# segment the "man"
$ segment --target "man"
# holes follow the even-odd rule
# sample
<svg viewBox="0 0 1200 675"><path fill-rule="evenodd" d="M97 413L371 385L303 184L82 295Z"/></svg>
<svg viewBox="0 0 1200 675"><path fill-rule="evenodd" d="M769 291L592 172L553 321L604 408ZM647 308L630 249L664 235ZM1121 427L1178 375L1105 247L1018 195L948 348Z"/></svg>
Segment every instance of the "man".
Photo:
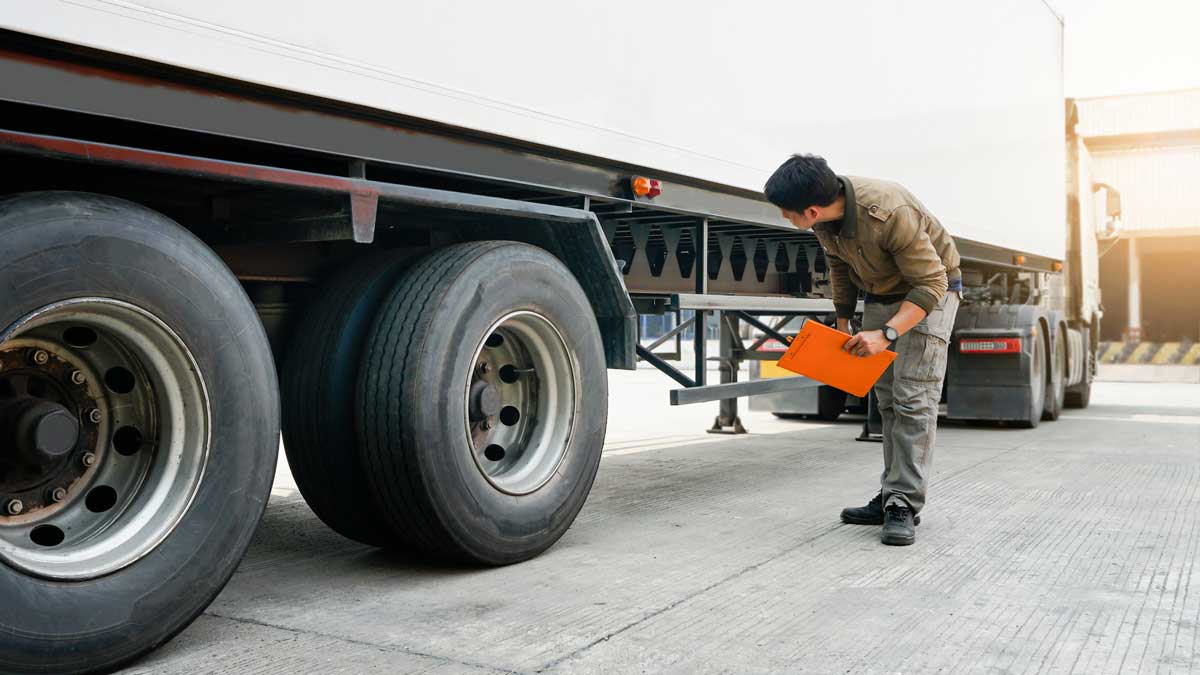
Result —
<svg viewBox="0 0 1200 675"><path fill-rule="evenodd" d="M905 188L888 181L835 175L821 156L795 155L782 164L764 186L766 196L798 230L813 230L825 252L839 331L849 332L860 289L865 292L863 327L844 347L853 354L867 358L892 347L898 356L873 389L883 421L884 466L880 493L865 506L843 509L842 522L857 524L883 524L881 542L891 545L911 545L915 540L914 529L926 500L927 471L932 455L949 339L960 300L961 284L958 253L951 237L934 216Z"/></svg>

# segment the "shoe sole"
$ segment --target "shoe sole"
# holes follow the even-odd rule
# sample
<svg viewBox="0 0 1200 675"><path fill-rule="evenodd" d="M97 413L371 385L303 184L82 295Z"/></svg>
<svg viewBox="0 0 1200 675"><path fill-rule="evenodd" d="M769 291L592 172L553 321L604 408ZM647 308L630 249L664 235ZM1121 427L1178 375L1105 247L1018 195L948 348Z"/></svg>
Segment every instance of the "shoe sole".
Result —
<svg viewBox="0 0 1200 675"><path fill-rule="evenodd" d="M843 513L841 517L842 522L847 524L866 525L882 525L884 521L883 518L873 519L865 519L853 517ZM914 516L914 525L920 525L921 520L920 516Z"/></svg>
<svg viewBox="0 0 1200 675"><path fill-rule="evenodd" d="M915 537L892 536L884 535L881 538L881 542L886 545L895 546L905 546L912 545L915 541Z"/></svg>

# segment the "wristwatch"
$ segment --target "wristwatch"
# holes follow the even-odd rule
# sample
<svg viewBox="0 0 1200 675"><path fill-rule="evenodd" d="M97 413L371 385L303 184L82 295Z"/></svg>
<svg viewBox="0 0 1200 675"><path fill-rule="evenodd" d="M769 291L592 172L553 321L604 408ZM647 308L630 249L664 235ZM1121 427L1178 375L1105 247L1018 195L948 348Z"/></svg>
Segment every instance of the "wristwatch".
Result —
<svg viewBox="0 0 1200 675"><path fill-rule="evenodd" d="M893 343L897 341L899 337L899 334L895 328L889 325L885 325L883 329L884 335L888 341Z"/></svg>

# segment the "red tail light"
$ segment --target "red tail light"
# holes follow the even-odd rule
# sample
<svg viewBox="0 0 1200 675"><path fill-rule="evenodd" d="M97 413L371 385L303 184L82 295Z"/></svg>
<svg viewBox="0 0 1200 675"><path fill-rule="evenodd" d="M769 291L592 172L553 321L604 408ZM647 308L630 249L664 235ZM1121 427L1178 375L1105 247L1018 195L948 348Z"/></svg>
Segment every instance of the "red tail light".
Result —
<svg viewBox="0 0 1200 675"><path fill-rule="evenodd" d="M759 351L770 352L786 352L789 345L780 342L774 339L769 339L760 346Z"/></svg>
<svg viewBox="0 0 1200 675"><path fill-rule="evenodd" d="M959 340L959 352L963 354L1004 354L1019 353L1021 349L1021 338L969 338Z"/></svg>

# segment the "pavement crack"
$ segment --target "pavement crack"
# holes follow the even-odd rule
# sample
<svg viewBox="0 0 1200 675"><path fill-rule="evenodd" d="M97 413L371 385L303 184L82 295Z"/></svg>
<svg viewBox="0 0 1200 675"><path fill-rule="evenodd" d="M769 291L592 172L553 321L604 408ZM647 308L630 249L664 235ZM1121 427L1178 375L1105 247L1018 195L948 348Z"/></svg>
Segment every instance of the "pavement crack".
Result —
<svg viewBox="0 0 1200 675"><path fill-rule="evenodd" d="M273 629L300 635L324 638L338 641L348 644L375 649L380 651L400 653L407 655L435 660L446 664L470 667L495 673L502 673L506 675L525 675L520 671L516 671L419 651L391 644L380 644L333 634L281 625L257 620L237 617L221 614L211 611L206 611L203 615L237 623Z"/></svg>
<svg viewBox="0 0 1200 675"><path fill-rule="evenodd" d="M619 628L608 633L569 653L554 659L535 671L541 673L579 656L593 648L683 604L750 573L758 570L766 565L786 556L826 535L846 527L844 523L836 523L756 563L743 567L720 579L702 588L696 590Z"/></svg>

